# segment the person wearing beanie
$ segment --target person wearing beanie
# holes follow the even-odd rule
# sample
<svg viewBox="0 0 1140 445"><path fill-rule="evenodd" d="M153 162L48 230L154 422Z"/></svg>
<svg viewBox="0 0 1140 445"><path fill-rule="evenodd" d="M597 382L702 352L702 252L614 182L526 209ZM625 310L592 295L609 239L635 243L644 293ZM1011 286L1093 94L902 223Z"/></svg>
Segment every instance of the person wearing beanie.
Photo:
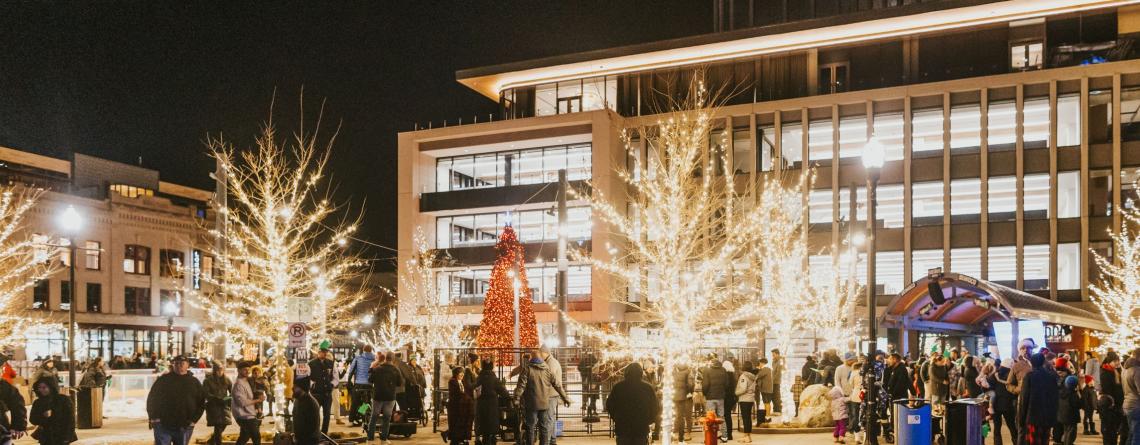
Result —
<svg viewBox="0 0 1140 445"><path fill-rule="evenodd" d="M221 445L224 431L231 422L231 415L230 392L233 384L225 373L224 365L216 361L212 365L212 371L204 377L203 388L206 398L206 411L207 425L213 428L213 433L207 441L207 445Z"/></svg>
<svg viewBox="0 0 1140 445"><path fill-rule="evenodd" d="M1080 410L1082 405L1079 394L1077 390L1078 384L1078 380L1076 376L1070 375L1063 379L1058 398L1057 424L1056 428L1061 431L1059 443L1063 445L1074 445L1076 438L1077 425L1080 421ZM1059 369L1063 367L1058 366Z"/></svg>
<svg viewBox="0 0 1140 445"><path fill-rule="evenodd" d="M1039 352L1029 357L1031 370L1024 378L1021 388L1021 392L1019 400L1018 419L1019 433L1024 439L1024 443L1046 445L1050 440L1050 432L1056 423L1059 401L1059 393L1057 388L1058 380L1057 374L1045 366L1047 360L1043 354Z"/></svg>
<svg viewBox="0 0 1140 445"><path fill-rule="evenodd" d="M319 402L309 393L310 381L306 376L292 381L293 393L292 417L295 445L317 445L320 439L321 415Z"/></svg>

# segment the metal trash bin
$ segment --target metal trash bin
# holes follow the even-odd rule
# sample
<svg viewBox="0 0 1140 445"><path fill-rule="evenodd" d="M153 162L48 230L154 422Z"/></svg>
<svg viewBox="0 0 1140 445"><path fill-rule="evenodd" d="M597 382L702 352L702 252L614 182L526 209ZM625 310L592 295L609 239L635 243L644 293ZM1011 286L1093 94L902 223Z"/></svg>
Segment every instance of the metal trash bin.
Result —
<svg viewBox="0 0 1140 445"><path fill-rule="evenodd" d="M102 401L104 388L98 387L82 387L78 389L76 400L77 405L76 410L76 427L80 429L93 429L102 427L103 414Z"/></svg>
<svg viewBox="0 0 1140 445"><path fill-rule="evenodd" d="M956 400L947 404L946 413L946 425L944 433L947 445L983 445L984 438L982 432L982 426L984 422L984 416L982 410L982 400L974 398Z"/></svg>
<svg viewBox="0 0 1140 445"><path fill-rule="evenodd" d="M933 440L932 432L931 407L926 401L920 400L913 401L899 400L893 404L893 425L896 445L931 445Z"/></svg>

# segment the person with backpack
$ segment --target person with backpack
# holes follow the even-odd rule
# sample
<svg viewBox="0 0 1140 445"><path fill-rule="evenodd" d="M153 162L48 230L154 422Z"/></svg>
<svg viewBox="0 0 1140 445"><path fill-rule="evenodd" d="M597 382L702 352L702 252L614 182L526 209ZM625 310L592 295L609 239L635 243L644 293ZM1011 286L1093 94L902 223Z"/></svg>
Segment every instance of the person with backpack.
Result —
<svg viewBox="0 0 1140 445"><path fill-rule="evenodd" d="M388 445L390 426L397 400L398 388L402 387L405 383L403 375L394 363L394 354L390 353L385 356L381 355L376 357L368 372L368 384L373 389L372 398L372 414L368 422L368 431L367 435L369 442L376 436L376 428L377 418L380 418L380 440L383 445Z"/></svg>
<svg viewBox="0 0 1140 445"><path fill-rule="evenodd" d="M372 346L366 343L362 348L362 352L353 359L349 367L346 379L352 385L351 394L351 403L349 413L350 426L360 426L366 421L359 412L360 406L373 395L372 386L368 383L369 379L369 371L373 363L377 359L373 352Z"/></svg>
<svg viewBox="0 0 1140 445"><path fill-rule="evenodd" d="M480 372L474 384L473 397L475 401L475 431L480 440L482 445L495 445L500 426L501 408L499 399L510 400L510 394L501 380L495 376L493 363L489 358L481 361Z"/></svg>

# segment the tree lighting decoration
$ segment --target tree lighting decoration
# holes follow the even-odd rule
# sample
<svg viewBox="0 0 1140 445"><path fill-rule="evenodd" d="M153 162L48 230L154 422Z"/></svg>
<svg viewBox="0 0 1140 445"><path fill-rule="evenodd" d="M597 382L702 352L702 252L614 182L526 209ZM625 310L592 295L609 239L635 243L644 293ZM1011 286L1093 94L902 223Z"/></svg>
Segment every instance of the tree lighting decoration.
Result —
<svg viewBox="0 0 1140 445"><path fill-rule="evenodd" d="M396 352L405 346L413 342L413 336L410 328L400 326L397 321L397 313L395 309L391 309L386 318L378 327L366 332L360 334L360 340L365 344L370 345L381 354L387 352Z"/></svg>
<svg viewBox="0 0 1140 445"><path fill-rule="evenodd" d="M288 315L287 303L292 297L312 298L314 324L309 328L325 337L330 330L347 330L358 319L352 311L363 298L363 293L346 289L345 282L357 276L363 262L344 249L343 242L356 231L356 222L328 222L340 209L327 200L327 189L319 188L335 134L322 144L317 140L321 121L318 117L317 131L306 132L304 126L287 141L278 141L272 119L263 127L252 148L239 151L220 137L208 139L207 146L219 164L228 190L228 205L218 205L217 214L226 221L227 231L210 230L211 236L221 242L210 244L209 251L224 274L203 274L202 279L216 288L214 293L196 293L190 303L201 309L216 327L247 340L267 343L278 352L286 349Z"/></svg>
<svg viewBox="0 0 1140 445"><path fill-rule="evenodd" d="M422 228L417 228L413 236L413 241L416 251L413 257L406 262L405 272L399 277L402 287L401 302L408 302L411 306L411 333L417 348L428 354L437 349L465 348L470 346L470 340L464 337L464 325L461 316L452 312L450 307L441 301L436 286L434 268L440 260L440 252L430 248Z"/></svg>
<svg viewBox="0 0 1140 445"><path fill-rule="evenodd" d="M535 316L532 305L532 293L528 283L524 261L524 251L513 228L509 225L504 228L496 245L497 257L491 273L489 287L486 294L482 322L475 342L479 348L514 348L515 307L516 293L518 291L519 335L519 348L535 348L539 346ZM496 361L502 364L510 364L510 354L505 354Z"/></svg>
<svg viewBox="0 0 1140 445"><path fill-rule="evenodd" d="M804 276L802 265L797 264L786 273L769 277L756 270L777 270L788 261L771 264L771 252L762 247L770 245L780 247L801 244L803 224L783 225L802 216L805 208L803 189L811 181L810 169L798 178L766 175L758 183L739 188L727 158L727 132L721 132L720 144L709 143L714 127L725 123L723 118L715 118L703 82L694 82L687 101L654 126L623 131L623 137L633 168L616 171L629 192L613 198L604 194L601 187L573 191L574 198L588 201L596 219L607 225L606 233L615 238L614 248L604 253L573 252L575 260L585 261L626 285L629 295L610 295L611 301L635 307L641 321L634 324L660 333L641 340L568 320L584 335L625 351L631 357L647 354L662 367L661 400L673 401L673 376L679 365L692 363L699 350L726 332L740 332L739 322L762 322L761 302L771 299L762 293L765 288L776 288L781 275ZM672 431L674 405L665 402L661 418L663 431ZM788 258L788 252L777 252L776 259ZM672 440L667 434L662 436L665 445ZM642 155L642 140L649 155ZM803 301L798 294L791 301Z"/></svg>
<svg viewBox="0 0 1140 445"><path fill-rule="evenodd" d="M33 316L33 312L27 309L26 294L36 283L62 268L60 263L51 259L59 257L62 248L37 242L30 237L24 236L24 219L42 196L43 191L25 189L14 186L0 186L0 346L21 345L29 337L64 328L66 324L45 323L42 317Z"/></svg>
<svg viewBox="0 0 1140 445"><path fill-rule="evenodd" d="M1112 258L1103 256L1092 250L1102 275L1100 284L1090 284L1092 300L1099 310L1111 331L1098 334L1105 346L1121 351L1128 351L1140 344L1140 210L1126 205L1122 211L1124 219L1122 230L1112 235L1114 256L1118 259L1118 263L1114 263Z"/></svg>

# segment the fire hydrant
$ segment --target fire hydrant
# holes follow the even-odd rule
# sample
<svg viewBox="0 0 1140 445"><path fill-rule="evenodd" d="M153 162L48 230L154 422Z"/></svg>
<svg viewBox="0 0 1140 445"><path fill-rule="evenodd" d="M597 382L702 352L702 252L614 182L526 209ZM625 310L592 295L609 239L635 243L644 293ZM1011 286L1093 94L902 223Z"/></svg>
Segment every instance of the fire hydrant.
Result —
<svg viewBox="0 0 1140 445"><path fill-rule="evenodd" d="M718 441L718 436L720 425L724 421L717 418L716 413L712 411L708 411L704 419L701 421L704 428L704 445L717 445Z"/></svg>

